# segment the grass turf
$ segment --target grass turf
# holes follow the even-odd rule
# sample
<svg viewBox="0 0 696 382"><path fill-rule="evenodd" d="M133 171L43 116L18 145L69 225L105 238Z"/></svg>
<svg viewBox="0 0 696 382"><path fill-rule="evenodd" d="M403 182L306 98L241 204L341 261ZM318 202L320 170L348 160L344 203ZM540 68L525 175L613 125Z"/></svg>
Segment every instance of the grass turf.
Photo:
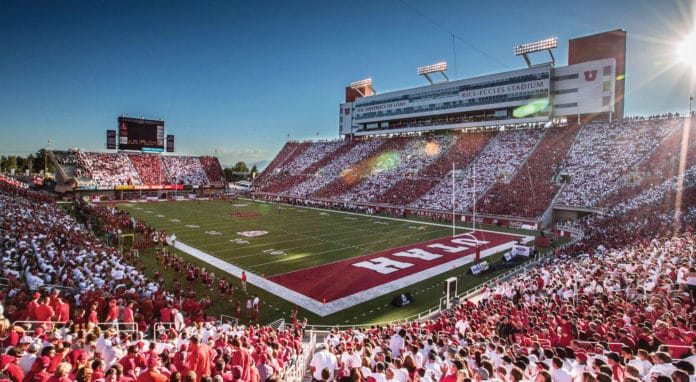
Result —
<svg viewBox="0 0 696 382"><path fill-rule="evenodd" d="M226 201L193 201L119 204L118 208L126 210L137 219L142 220L159 230L164 230L170 235L175 233L178 240L246 270L266 277L372 253L400 246L422 242L451 235L452 227L446 224L434 224L424 221L403 221L374 216L352 214L245 200ZM300 318L307 317L311 324L336 325L352 325L383 322L416 314L438 305L443 292L442 280L454 276L458 277L459 292L473 287L496 275L490 272L483 278L466 275L469 267L465 266L370 301L326 317L319 317L300 308ZM243 306L247 297L239 291L239 280L213 267L218 280L222 276L230 280L237 290L232 298L219 295L216 287L210 292L197 283L193 286L200 293L210 293L213 305L208 312L213 315L233 315L234 301L240 300ZM262 303L260 323L268 323L279 318L288 319L295 306L281 298L249 285L249 294L259 293ZM393 295L407 291L411 292L415 303L401 308L392 307L390 303ZM147 271L162 268L153 257L142 256ZM179 252L187 261L201 265L211 271L211 266L183 253ZM268 231L263 236L246 237L237 233L248 231ZM168 282L181 277L170 271L162 272ZM496 255L486 260L494 262L502 255ZM457 233L467 232L466 228L458 227ZM242 316L242 321L246 323L250 318Z"/></svg>

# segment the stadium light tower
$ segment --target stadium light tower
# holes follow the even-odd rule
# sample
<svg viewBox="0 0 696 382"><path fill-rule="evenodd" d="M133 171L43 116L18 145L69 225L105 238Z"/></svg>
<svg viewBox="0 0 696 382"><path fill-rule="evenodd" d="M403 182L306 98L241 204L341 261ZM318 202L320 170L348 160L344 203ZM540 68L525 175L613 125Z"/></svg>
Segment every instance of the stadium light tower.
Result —
<svg viewBox="0 0 696 382"><path fill-rule="evenodd" d="M542 51L547 51L549 54L551 59L550 63L555 66L555 59L551 49L558 47L558 37L552 37L546 39L534 42L524 44L520 45L514 47L514 54L517 56L523 56L527 65L531 68L533 66L528 56L529 54Z"/></svg>
<svg viewBox="0 0 696 382"><path fill-rule="evenodd" d="M350 88L356 91L364 97L376 93L372 87L372 78L367 78L362 80L350 83Z"/></svg>
<svg viewBox="0 0 696 382"><path fill-rule="evenodd" d="M429 81L431 85L435 84L429 75L435 73L439 73L445 78L445 82L448 82L449 80L445 73L447 69L447 62L443 61L438 63L421 67L418 68L418 74L423 76Z"/></svg>

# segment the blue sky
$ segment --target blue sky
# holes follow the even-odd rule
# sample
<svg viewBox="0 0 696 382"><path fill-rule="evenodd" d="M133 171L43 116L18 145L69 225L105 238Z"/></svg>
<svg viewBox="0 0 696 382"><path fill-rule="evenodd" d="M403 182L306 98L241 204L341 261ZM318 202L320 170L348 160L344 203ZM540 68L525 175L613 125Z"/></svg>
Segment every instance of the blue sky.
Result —
<svg viewBox="0 0 696 382"><path fill-rule="evenodd" d="M555 52L558 66L567 64L567 39L620 28L627 31L626 113L634 115L687 111L689 95L696 92L685 65L675 63L675 45L694 25L694 2L684 0L582 1L422 1L408 0L302 1L210 1L200 2L156 1L0 1L0 154L28 154L46 145L49 138L54 149L73 147L95 151L105 150L105 129L115 129L118 115L165 120L167 133L176 135L177 153L189 155L218 154L223 164L271 160L290 135L291 139L332 139L338 137L338 106L344 99L344 87L351 82L370 76L378 93L425 85L425 79L417 76L416 67L444 60L449 62L449 79L459 79L525 67L522 58L512 55L512 46L557 35L560 47Z"/></svg>

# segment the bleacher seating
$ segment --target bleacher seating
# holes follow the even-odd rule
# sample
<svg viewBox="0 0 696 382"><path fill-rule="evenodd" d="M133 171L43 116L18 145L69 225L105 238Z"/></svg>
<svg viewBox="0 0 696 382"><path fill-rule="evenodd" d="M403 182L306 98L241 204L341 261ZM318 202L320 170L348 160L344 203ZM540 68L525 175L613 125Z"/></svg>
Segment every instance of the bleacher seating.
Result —
<svg viewBox="0 0 696 382"><path fill-rule="evenodd" d="M452 171L452 163L455 163L457 167L463 168L469 165L486 145L496 134L495 132L474 132L476 133L459 134L455 139L454 144L443 146L445 153L437 158L437 160L419 173L419 176L425 177L443 178Z"/></svg>
<svg viewBox="0 0 696 382"><path fill-rule="evenodd" d="M202 166L211 185L219 187L224 185L225 181L225 176L221 165L217 157L209 156L201 156L199 159Z"/></svg>
<svg viewBox="0 0 696 382"><path fill-rule="evenodd" d="M568 184L563 190L556 204L561 205L584 207L598 206L605 195L609 195L617 189L617 179L624 174L650 151L678 125L684 120L676 119L651 119L638 121L607 123L593 123L585 125L580 132L563 166L563 172L571 176Z"/></svg>
<svg viewBox="0 0 696 382"><path fill-rule="evenodd" d="M547 133L534 151L509 183L498 182L494 184L485 195L480 198L479 208L482 213L528 217L534 218L542 215L560 188L555 178L559 173L568 151L574 140L578 130L578 125L573 126L553 127Z"/></svg>
<svg viewBox="0 0 696 382"><path fill-rule="evenodd" d="M325 166L317 170L316 174L310 177L306 180L284 191L283 194L298 197L304 197L311 195L324 188L333 181L343 175L346 175L350 168L369 156L380 147L383 142L381 139L371 139L358 142L348 151L337 157ZM330 193L327 188L326 192Z"/></svg>
<svg viewBox="0 0 696 382"><path fill-rule="evenodd" d="M123 153L106 153L84 152L78 151L77 153L85 167L91 175L91 178L98 187L111 187L123 185L140 185L142 182L135 168L129 160L127 155Z"/></svg>
<svg viewBox="0 0 696 382"><path fill-rule="evenodd" d="M511 178L525 159L532 151L543 135L543 130L534 129L530 130L517 130L496 134L468 167L456 169L454 191L456 203L455 211L464 212L473 206L474 198L479 196L495 182ZM452 196L453 190L451 174L439 181L440 183L418 200L410 205L413 207L421 209L452 210Z"/></svg>
<svg viewBox="0 0 696 382"><path fill-rule="evenodd" d="M162 185L170 183L164 169L160 155L156 154L148 154L144 153L140 154L130 153L127 156L137 171L143 184L148 185Z"/></svg>
<svg viewBox="0 0 696 382"><path fill-rule="evenodd" d="M78 153L78 150L71 150L65 151L52 151L52 153L57 162L56 165L60 167L68 179L69 178L74 178L80 183L90 183L90 174Z"/></svg>
<svg viewBox="0 0 696 382"><path fill-rule="evenodd" d="M75 178L80 186L95 186L99 188L111 188L115 186L134 185L167 185L175 183L186 185L223 187L225 182L222 168L217 158L208 156L196 157L174 156L166 156L148 153L102 153L84 152L74 149L67 151L55 151L51 152L52 159L65 175L66 179Z"/></svg>
<svg viewBox="0 0 696 382"><path fill-rule="evenodd" d="M298 322L283 330L270 327L240 326L206 321L204 308L195 296L181 296L144 276L131 253L125 254L105 244L88 228L81 224L44 194L18 188L0 177L0 209L4 213L0 224L3 234L0 238L1 277L8 282L0 285L0 347L3 351L0 378L14 382L23 380L24 372L30 378L36 371L45 380L54 373L61 376L61 381L82 381L79 376L88 370L96 376L123 373L124 381L140 380L154 373L165 379L176 373L183 375L193 372L193 382L213 375L215 369L213 361L228 365L215 372L233 380L233 372L248 382L256 369L254 364L268 365L266 372L279 378L301 376L296 364L305 365L302 356L302 324ZM131 226L132 219L126 214L101 207L92 207L78 203L80 214L95 223L91 228L113 230ZM142 243L152 243L151 237L161 235L140 222L136 227L147 239ZM210 360L199 364L175 362L176 359L195 359L199 351L211 356ZM237 357L223 359L222 355L245 351L244 363ZM115 322L135 325L135 332L125 325L114 329ZM171 320L179 326L168 329ZM24 363L25 355L34 357Z"/></svg>
<svg viewBox="0 0 696 382"><path fill-rule="evenodd" d="M162 159L170 180L174 184L182 184L198 186L211 184L204 170L198 157L168 156L164 156Z"/></svg>

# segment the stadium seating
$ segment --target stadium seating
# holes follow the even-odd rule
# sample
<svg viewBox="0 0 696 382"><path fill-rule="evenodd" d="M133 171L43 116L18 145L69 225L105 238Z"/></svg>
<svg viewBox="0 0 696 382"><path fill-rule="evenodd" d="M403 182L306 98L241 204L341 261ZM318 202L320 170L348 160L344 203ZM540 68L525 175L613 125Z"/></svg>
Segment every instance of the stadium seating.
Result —
<svg viewBox="0 0 696 382"><path fill-rule="evenodd" d="M217 157L209 156L201 156L199 159L202 166L211 185L219 187L223 186L225 183L225 176L223 172L222 167Z"/></svg>
<svg viewBox="0 0 696 382"><path fill-rule="evenodd" d="M631 168L626 175L623 176L618 180L623 186L604 198L600 205L605 209L617 207L622 204L633 203L632 199L642 194L638 199L642 199L656 192L660 185L667 183L672 183L679 173L681 163L687 169L695 164L696 153L693 149L696 144L696 125L692 123L688 132L682 128L676 128L642 160ZM686 159L682 162L680 158L683 141L685 145L686 150ZM684 133L688 133L688 140L685 140Z"/></svg>
<svg viewBox="0 0 696 382"><path fill-rule="evenodd" d="M170 180L174 184L182 184L198 186L211 184L204 170L198 157L170 156L164 156L162 159Z"/></svg>
<svg viewBox="0 0 696 382"><path fill-rule="evenodd" d="M56 165L61 168L67 178L75 178L80 183L86 183L90 182L90 174L78 153L77 150L70 150L66 151L55 151L51 152L56 161Z"/></svg>
<svg viewBox="0 0 696 382"><path fill-rule="evenodd" d="M169 184L169 180L164 170L164 167L162 163L161 156L156 154L141 154L129 153L128 157L131 162L137 171L144 185L158 185Z"/></svg>
<svg viewBox="0 0 696 382"><path fill-rule="evenodd" d="M443 146L444 150L444 154L438 157L436 161L418 173L420 177L424 177L443 178L452 171L452 163L455 163L458 168L463 168L469 165L486 145L496 134L495 132L474 132L476 133L461 134L455 138L455 142L450 146Z"/></svg>
<svg viewBox="0 0 696 382"><path fill-rule="evenodd" d="M645 118L634 118L611 123L559 126L548 129L534 129L491 132L470 132L451 135L356 139L333 146L320 142L288 143L274 160L273 170L267 169L251 190L293 198L313 199L317 201L337 201L359 205L390 204L397 208L438 211L450 211L452 194L451 170L452 162L456 164L455 185L456 211L469 212L473 209L474 167L476 171L477 208L480 212L492 215L531 218L539 218L551 205L601 209L621 201L623 195L640 193L645 188L667 178L655 171L675 171L674 163L678 142L677 131L684 120L670 115ZM425 138L437 143L438 153L431 157L419 157L416 150ZM374 165L381 160L399 158L387 172ZM655 163L665 163L658 169ZM642 180L636 189L636 179Z"/></svg>
<svg viewBox="0 0 696 382"><path fill-rule="evenodd" d="M218 187L224 187L224 174L217 158L205 156L201 157L167 156L145 153L100 153L84 152L74 149L67 151L53 151L50 155L55 163L65 175L66 179L75 178L80 186L95 186L99 188L111 188L115 186L132 185L166 185L175 183L187 185L200 186L212 185Z"/></svg>
<svg viewBox="0 0 696 382"><path fill-rule="evenodd" d="M308 179L285 190L282 194L298 197L304 197L314 194L319 190L324 188L326 189L321 191L328 195L332 194L331 188L325 188L334 180L346 173L345 171L349 169L378 149L384 141L380 139L372 139L357 142L351 149L336 157L324 167L318 169L314 175L309 177ZM340 193L337 189L334 193Z"/></svg>
<svg viewBox="0 0 696 382"><path fill-rule="evenodd" d="M129 160L127 155L123 153L102 153L84 152L78 151L77 154L81 159L91 176L91 178L98 187L111 187L123 185L140 185L142 182L135 168Z"/></svg>
<svg viewBox="0 0 696 382"><path fill-rule="evenodd" d="M252 186L252 190L262 190L274 181L274 176L280 173L280 167L284 164L292 160L306 150L311 144L310 142L296 142L287 142L281 150L255 181Z"/></svg>
<svg viewBox="0 0 696 382"><path fill-rule="evenodd" d="M587 207L598 206L604 196L613 193L617 186L617 179L624 174L642 158L646 155L676 127L683 119L652 119L628 122L604 123L594 123L585 125L580 132L563 166L563 172L570 177L569 184L563 190L556 204L561 205Z"/></svg>
<svg viewBox="0 0 696 382"><path fill-rule="evenodd" d="M479 209L483 213L528 217L535 218L542 215L549 206L560 188L556 180L562 165L578 131L578 125L551 128L528 159L509 183L497 182L480 199Z"/></svg>
<svg viewBox="0 0 696 382"><path fill-rule="evenodd" d="M402 140L399 145L385 146L367 160L371 169L366 171L363 179L352 186L348 192L335 196L336 199L348 201L356 201L360 203L379 202L384 194L398 185L404 177L413 177L423 168L433 162L438 156L442 147L447 147L451 142L450 136L441 136L437 137L415 137ZM417 197L407 194L413 190L398 189L392 192L400 192L405 200L413 200ZM419 182L420 187L433 182Z"/></svg>
<svg viewBox="0 0 696 382"><path fill-rule="evenodd" d="M456 211L461 212L467 211L473 206L474 198L480 196L496 181L503 181L512 177L517 171L519 167L531 152L544 134L543 130L532 129L534 130L518 130L502 133L495 136L478 155L475 160L466 167L455 169L455 189ZM411 207L420 209L451 210L453 188L451 176L443 178L438 185L415 202L411 203Z"/></svg>
<svg viewBox="0 0 696 382"><path fill-rule="evenodd" d="M7 365L27 354L35 355L42 346L65 349L47 356L48 365L37 367L52 373L64 361L70 367L82 369L98 360L99 366L93 371L104 374L115 371L117 366L126 380L135 380L142 370L158 367L161 353L170 355L159 372L168 375L178 372L184 374L190 370L209 376L214 368L212 363L200 369L186 363L175 363L176 358L195 357L196 345L187 345L196 338L220 352L249 351L244 364L238 358L228 359L225 377L232 378L232 366L239 366L241 375L249 375L254 364L249 359L260 365L269 364L268 374L282 377L302 364L302 325L298 322L288 330L278 330L270 327L234 326L209 322L205 324L204 305L194 296L181 296L144 276L131 253L123 253L105 244L89 228L105 233L132 226L132 217L114 210L79 204L80 214L93 222L91 227L84 227L45 194L20 188L0 177L0 208L3 212L0 255L3 265L0 274L4 281L0 288L0 348L10 349L10 355L2 354L2 378L17 376L15 369L8 369ZM93 318L101 322L110 315L115 307L119 323L133 322L137 330L131 333L122 326L120 333L110 329L93 331ZM166 323L179 319L163 317L165 311L174 318L181 312L186 316L177 332L155 324L161 320ZM147 238L141 245L152 245L152 237L162 237L159 233L138 222L134 227ZM130 357L133 348L141 350L137 358ZM26 373L32 371L33 358L26 365ZM72 374L63 380L80 380ZM129 317L125 312L130 308L135 315ZM42 318L49 311L57 314ZM68 312L65 318L57 312ZM28 320L27 326L18 322ZM37 325L30 322L46 321ZM15 324L7 326L8 319ZM154 332L154 337L144 335Z"/></svg>

